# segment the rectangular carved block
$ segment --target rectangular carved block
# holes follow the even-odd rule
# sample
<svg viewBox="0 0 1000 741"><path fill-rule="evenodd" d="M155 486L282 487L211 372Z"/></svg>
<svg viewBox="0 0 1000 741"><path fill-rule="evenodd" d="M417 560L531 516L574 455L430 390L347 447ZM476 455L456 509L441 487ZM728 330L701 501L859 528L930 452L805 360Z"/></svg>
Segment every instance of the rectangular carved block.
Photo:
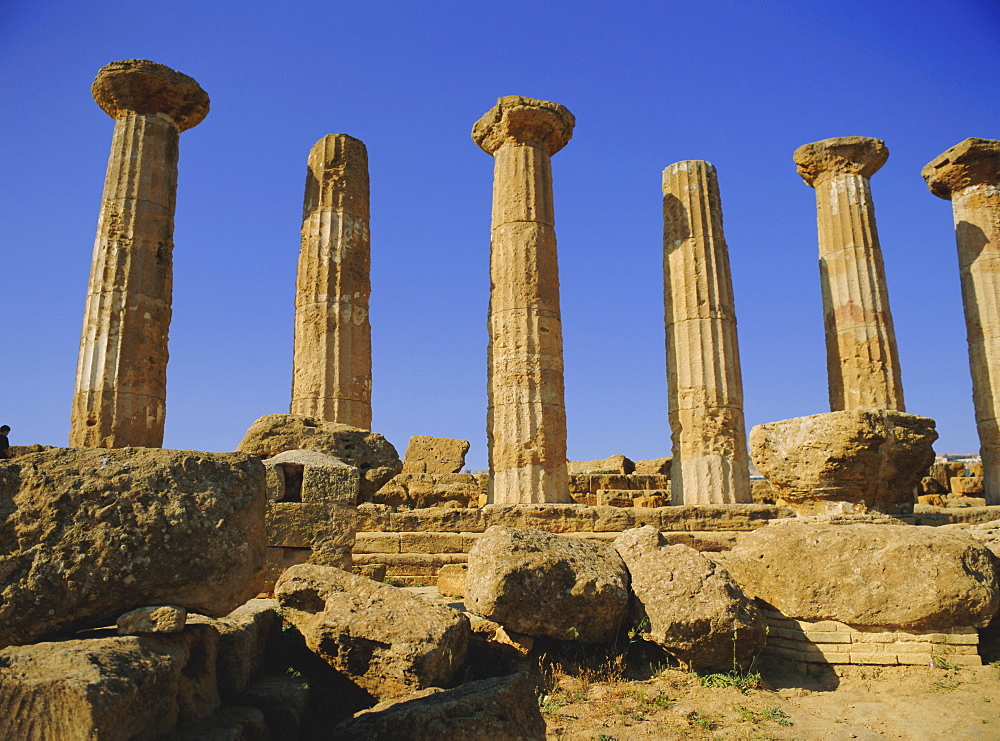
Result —
<svg viewBox="0 0 1000 741"><path fill-rule="evenodd" d="M352 466L316 466L306 465L303 472L302 489L302 501L310 503L342 502L349 504L357 504L360 490L360 471Z"/></svg>

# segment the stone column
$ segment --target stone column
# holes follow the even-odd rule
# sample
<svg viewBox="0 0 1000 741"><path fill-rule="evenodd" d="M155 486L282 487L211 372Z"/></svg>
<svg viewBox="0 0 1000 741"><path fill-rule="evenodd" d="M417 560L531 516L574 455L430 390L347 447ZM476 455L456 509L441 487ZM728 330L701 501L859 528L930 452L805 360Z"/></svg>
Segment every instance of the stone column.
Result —
<svg viewBox="0 0 1000 741"><path fill-rule="evenodd" d="M570 140L575 118L562 105L518 96L504 97L473 126L472 139L495 159L491 244L491 289L488 325L488 435L491 482L491 503L572 502L568 490L561 320L550 157Z"/></svg>
<svg viewBox="0 0 1000 741"><path fill-rule="evenodd" d="M179 133L200 123L209 111L209 97L192 78L148 60L129 60L110 63L99 71L91 90L96 102L116 121L96 237L86 304L71 418L70 447L158 447L162 445L166 392L167 338L171 315L173 226L176 189Z"/></svg>
<svg viewBox="0 0 1000 741"><path fill-rule="evenodd" d="M922 174L933 194L952 202L958 249L960 275L966 322L975 412L980 440L986 502L1000 505L1000 140L969 138L949 149L923 168Z"/></svg>
<svg viewBox="0 0 1000 741"><path fill-rule="evenodd" d="M352 137L341 134L325 136L316 143L309 154L297 281L291 414L311 416L364 429L371 428L371 333L369 317L370 273L368 158L364 143Z"/></svg>
<svg viewBox="0 0 1000 741"><path fill-rule="evenodd" d="M830 404L831 412L865 407L905 411L897 348L887 289L883 260L877 232L869 179L888 159L888 151L883 141L874 138L853 136L831 138L805 145L795 151L794 158L799 174L815 189Z"/></svg>
<svg viewBox="0 0 1000 741"><path fill-rule="evenodd" d="M748 453L743 410L743 394L730 266L722 225L721 203L714 165L703 161L682 161L663 170L664 250L663 261L669 415L673 446L671 481L673 502L691 505L751 502Z"/></svg>

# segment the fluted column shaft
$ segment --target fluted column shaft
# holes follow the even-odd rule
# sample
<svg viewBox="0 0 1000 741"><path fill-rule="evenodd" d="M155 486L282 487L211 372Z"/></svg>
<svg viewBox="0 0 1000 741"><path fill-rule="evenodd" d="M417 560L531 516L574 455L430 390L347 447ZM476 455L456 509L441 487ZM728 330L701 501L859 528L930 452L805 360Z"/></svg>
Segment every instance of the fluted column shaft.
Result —
<svg viewBox="0 0 1000 741"><path fill-rule="evenodd" d="M70 446L78 447L162 446L165 416L167 340L171 315L173 226L176 191L179 134L203 121L209 110L209 97L192 78L149 60L126 60L109 64L100 70L91 89L96 102L116 121L97 230L87 294L71 418Z"/></svg>
<svg viewBox="0 0 1000 741"><path fill-rule="evenodd" d="M673 443L672 488L674 503L701 504L751 502L741 374L734 303L728 251L723 234L721 205L715 168L709 162L685 160L663 170L664 246L663 264L669 415Z"/></svg>
<svg viewBox="0 0 1000 741"><path fill-rule="evenodd" d="M880 140L866 137L839 137L806 145L795 152L795 159L804 180L815 189L819 243L819 258L826 343L829 392L831 412L866 407L905 411L897 347L870 186L870 176L880 168L888 156L888 151Z"/></svg>
<svg viewBox="0 0 1000 741"><path fill-rule="evenodd" d="M951 148L927 165L922 173L934 194L951 200L955 224L962 295L965 315L974 405L982 458L986 504L1000 504L1000 141L970 138Z"/></svg>
<svg viewBox="0 0 1000 741"><path fill-rule="evenodd" d="M168 116L131 114L116 121L96 237L86 303L73 404L70 443L71 447L160 447L163 438L166 393L167 339L171 316L173 224L177 178L179 128Z"/></svg>
<svg viewBox="0 0 1000 741"><path fill-rule="evenodd" d="M370 281L369 186L367 150L362 142L348 135L328 135L315 144L309 155L297 280L291 413L310 416L365 429L371 428L371 332L369 316Z"/></svg>
<svg viewBox="0 0 1000 741"><path fill-rule="evenodd" d="M490 501L498 503L569 502L566 450L566 419L564 397L562 339L550 156L569 140L573 117L562 106L526 98L500 98L498 105L476 124L472 135L479 145L495 158L491 240L488 369L488 436L491 480Z"/></svg>

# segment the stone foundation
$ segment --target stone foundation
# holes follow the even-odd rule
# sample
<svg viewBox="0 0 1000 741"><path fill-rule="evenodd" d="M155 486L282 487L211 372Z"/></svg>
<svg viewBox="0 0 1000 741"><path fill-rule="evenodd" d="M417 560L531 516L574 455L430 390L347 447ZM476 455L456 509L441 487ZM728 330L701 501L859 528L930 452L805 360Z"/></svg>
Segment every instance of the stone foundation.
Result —
<svg viewBox="0 0 1000 741"><path fill-rule="evenodd" d="M885 628L852 626L832 620L812 621L792 619L773 609L762 605L761 610L768 627L767 642L761 656L817 666L840 665L932 665L983 666L978 652L979 636L975 627L954 627L947 630L907 632Z"/></svg>

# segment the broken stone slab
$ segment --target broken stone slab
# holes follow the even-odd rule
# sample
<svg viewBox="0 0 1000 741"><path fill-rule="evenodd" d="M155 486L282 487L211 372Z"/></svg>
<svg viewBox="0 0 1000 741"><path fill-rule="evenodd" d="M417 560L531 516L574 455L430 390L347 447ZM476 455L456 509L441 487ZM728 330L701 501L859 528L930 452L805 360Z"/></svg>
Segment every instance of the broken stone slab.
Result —
<svg viewBox="0 0 1000 741"><path fill-rule="evenodd" d="M756 426L750 433L751 456L757 469L773 487L777 498L795 507L803 514L827 511L826 502L849 504L844 512L863 512L869 509L891 513L912 511L914 489L934 460L933 442L937 439L934 420L891 410L855 409L795 418Z"/></svg>
<svg viewBox="0 0 1000 741"><path fill-rule="evenodd" d="M371 431L300 415L274 414L261 417L251 425L238 447L237 451L264 458L272 458L283 452L291 450L312 450L329 455L357 468L361 473L359 501L365 501L401 470L402 464L395 448L381 435Z"/></svg>
<svg viewBox="0 0 1000 741"><path fill-rule="evenodd" d="M465 465L465 457L470 447L469 441L456 439L426 436L412 436L404 454L402 473L448 474L460 472Z"/></svg>
<svg viewBox="0 0 1000 741"><path fill-rule="evenodd" d="M220 703L216 688L214 636L197 625L177 634L92 638L7 647L0 654L0 739L104 739L159 738L169 733L177 723L208 716Z"/></svg>
<svg viewBox="0 0 1000 741"><path fill-rule="evenodd" d="M74 450L61 448L27 456L0 464L0 532L0 546L0 646L28 643L56 633L110 624L125 611L149 605L174 605L207 615L223 616L258 593L264 569L265 472L259 461L240 453L223 454L143 448Z"/></svg>
<svg viewBox="0 0 1000 741"><path fill-rule="evenodd" d="M960 626L985 627L1000 606L1000 580L997 560L984 545L966 533L932 527L885 524L804 524L788 522L741 534L725 562L730 573L746 594L763 600L788 617L805 620L836 620L853 626L878 626L907 630L937 630Z"/></svg>
<svg viewBox="0 0 1000 741"><path fill-rule="evenodd" d="M964 476L962 477L955 477L951 479L951 492L956 495L964 496L975 495L982 495L984 491L984 478L975 476ZM985 502L981 506L985 506Z"/></svg>
<svg viewBox="0 0 1000 741"><path fill-rule="evenodd" d="M690 670L729 671L736 664L746 668L764 645L765 625L758 609L719 563L686 545L668 545L647 551L629 564L634 599L630 611L631 623L644 639L655 642Z"/></svg>
<svg viewBox="0 0 1000 741"><path fill-rule="evenodd" d="M449 690L434 688L421 691L408 696L381 703L356 715L332 729L330 738L342 741L367 741L371 739L407 739L411 741L464 741L470 739L489 739L493 741L544 741L546 734L546 727L536 700L534 683L526 672L513 675L469 682Z"/></svg>
<svg viewBox="0 0 1000 741"><path fill-rule="evenodd" d="M187 612L183 607L167 606L152 606L135 609L124 614L117 619L116 624L119 635L133 635L145 633L175 633L183 630L187 617Z"/></svg>
<svg viewBox="0 0 1000 741"><path fill-rule="evenodd" d="M645 554L659 549L667 545L667 541L656 527L646 525L641 527L625 530L613 540L612 544L621 557L629 570Z"/></svg>
<svg viewBox="0 0 1000 741"><path fill-rule="evenodd" d="M310 650L376 698L396 697L419 689L447 684L464 664L471 631L467 617L453 609L435 604L399 589L333 568L306 564L292 567L281 576L275 588L285 619L298 629Z"/></svg>
<svg viewBox="0 0 1000 741"><path fill-rule="evenodd" d="M260 671L271 635L277 628L281 621L278 602L273 599L252 599L227 615L217 619L199 615L189 615L189 624L206 625L217 635L217 651L216 674L219 691L223 699L230 702L244 691Z"/></svg>
<svg viewBox="0 0 1000 741"><path fill-rule="evenodd" d="M636 469L636 464L625 456L618 453L605 459L589 461L568 461L568 471L570 475L595 474L632 474Z"/></svg>
<svg viewBox="0 0 1000 741"><path fill-rule="evenodd" d="M661 458L647 459L639 460L634 462L634 473L638 474L655 475L662 475L669 476L671 471L672 456L668 456Z"/></svg>
<svg viewBox="0 0 1000 741"><path fill-rule="evenodd" d="M488 529L469 551L465 603L472 613L499 623L505 627L525 634L594 643L612 640L625 616L629 598L629 577L623 561L616 551L608 545L531 529L495 526Z"/></svg>
<svg viewBox="0 0 1000 741"><path fill-rule="evenodd" d="M410 473L405 472L396 476L369 499L371 502L399 507L414 508L425 508L436 506L478 507L481 499L487 494L488 482L484 476L471 474L455 473L448 474Z"/></svg>

